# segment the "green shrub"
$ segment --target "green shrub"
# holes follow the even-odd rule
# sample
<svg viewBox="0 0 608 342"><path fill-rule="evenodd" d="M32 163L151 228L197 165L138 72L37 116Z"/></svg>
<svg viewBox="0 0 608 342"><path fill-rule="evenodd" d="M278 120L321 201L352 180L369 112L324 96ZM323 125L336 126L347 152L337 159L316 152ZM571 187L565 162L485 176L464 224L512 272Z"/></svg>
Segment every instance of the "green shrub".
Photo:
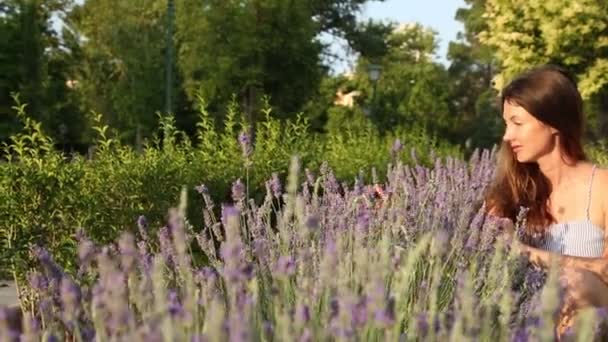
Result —
<svg viewBox="0 0 608 342"><path fill-rule="evenodd" d="M0 228L2 251L0 269L7 270L11 264L20 276L31 266L28 252L31 245L40 244L50 249L58 262L71 271L75 270L76 232L80 227L97 243L104 244L115 240L121 231L136 231L136 220L141 214L146 214L152 234L166 222L166 212L178 201L181 187L188 189L188 219L195 226L201 227L203 203L194 187L205 183L216 203L231 202L230 193L232 184L237 178L247 185L248 196L258 201L262 201L266 190L265 182L276 172L284 181L291 155L298 155L304 167L315 171L324 161L334 170L338 179L352 184L357 176L361 175L370 180L370 169L383 170L397 158L409 163L417 154L423 163L430 163L428 156L433 150L438 155L460 155L459 149L427 135L421 129L397 130L382 137L368 121L356 128L348 127L341 131L337 130L325 136L311 133L306 118L300 115L294 120L281 121L273 118L268 104L262 111L263 119L255 127L255 142L250 156L245 158L237 136L248 129L235 105L230 107L221 132L215 129L216 125L205 110L205 103L201 100L195 142L176 129L174 119L169 116L160 116L160 131L139 150L123 144L112 138L108 126L102 123L100 114L93 116L97 138L94 152L87 158L77 155L69 157L53 149L53 142L37 123L26 116L23 104L15 107L24 125L23 132L11 137L11 143L3 145L3 156L6 162L0 163L0 214L3 224ZM379 174L378 178L381 182L386 177ZM394 146L397 139L401 142Z"/></svg>

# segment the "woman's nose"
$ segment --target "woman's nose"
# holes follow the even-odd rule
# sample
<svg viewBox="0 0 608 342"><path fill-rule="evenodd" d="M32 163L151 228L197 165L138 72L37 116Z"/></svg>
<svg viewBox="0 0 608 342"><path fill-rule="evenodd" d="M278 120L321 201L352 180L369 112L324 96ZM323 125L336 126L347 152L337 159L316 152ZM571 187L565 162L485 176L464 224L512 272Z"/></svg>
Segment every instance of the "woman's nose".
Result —
<svg viewBox="0 0 608 342"><path fill-rule="evenodd" d="M505 130L505 132L503 136L503 141L508 142L510 142L512 139L512 134L509 129Z"/></svg>

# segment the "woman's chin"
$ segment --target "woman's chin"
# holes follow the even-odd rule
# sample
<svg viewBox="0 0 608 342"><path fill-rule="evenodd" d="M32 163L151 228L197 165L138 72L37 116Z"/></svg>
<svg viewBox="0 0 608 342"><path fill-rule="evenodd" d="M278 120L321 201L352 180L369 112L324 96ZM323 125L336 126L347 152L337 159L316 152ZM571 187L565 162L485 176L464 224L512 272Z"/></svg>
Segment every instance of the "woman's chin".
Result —
<svg viewBox="0 0 608 342"><path fill-rule="evenodd" d="M537 163L537 159L533 158L532 158L529 156L522 155L520 154L521 155L516 155L516 159L518 162L519 163Z"/></svg>
<svg viewBox="0 0 608 342"><path fill-rule="evenodd" d="M518 154L517 152L515 156L518 162L523 163L529 162L528 158L526 158L526 156L520 152Z"/></svg>

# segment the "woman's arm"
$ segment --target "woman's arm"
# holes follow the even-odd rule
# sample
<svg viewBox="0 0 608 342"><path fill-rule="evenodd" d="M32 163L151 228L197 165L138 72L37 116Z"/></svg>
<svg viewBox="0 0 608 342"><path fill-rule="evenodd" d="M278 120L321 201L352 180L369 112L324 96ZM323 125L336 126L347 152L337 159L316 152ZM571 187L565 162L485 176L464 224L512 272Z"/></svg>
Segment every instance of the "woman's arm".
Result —
<svg viewBox="0 0 608 342"><path fill-rule="evenodd" d="M514 223L510 220L503 220L503 227L511 242L511 247L516 249L519 254L528 258L532 263L541 267L548 268L552 265L553 259L557 259L558 265L562 268L570 267L571 268L581 268L592 272L598 276L603 281L608 285L608 229L606 236L606 249L602 257L596 258L566 256L545 250L533 247L523 243L516 238ZM488 212L489 215L499 219L492 207ZM606 223L608 225L608 219Z"/></svg>
<svg viewBox="0 0 608 342"><path fill-rule="evenodd" d="M524 244L514 238L513 245L520 254L527 257L533 264L546 268L549 268L554 260L555 258L561 268L581 268L592 272L598 276L603 281L608 284L608 258L601 257L597 258L567 256L537 248Z"/></svg>
<svg viewBox="0 0 608 342"><path fill-rule="evenodd" d="M541 267L550 268L554 258L558 261L560 268L570 267L571 268L581 268L592 272L599 276L602 281L608 284L608 228L606 231L605 244L606 248L602 257L596 258L566 256L530 246L519 241L515 233L515 226L513 222L507 218L502 221L503 227L511 242L511 248L514 248L519 254L528 258L532 263ZM494 208L488 208L487 212L489 216L499 220L500 217ZM608 227L608 215L606 215L605 220L606 227Z"/></svg>

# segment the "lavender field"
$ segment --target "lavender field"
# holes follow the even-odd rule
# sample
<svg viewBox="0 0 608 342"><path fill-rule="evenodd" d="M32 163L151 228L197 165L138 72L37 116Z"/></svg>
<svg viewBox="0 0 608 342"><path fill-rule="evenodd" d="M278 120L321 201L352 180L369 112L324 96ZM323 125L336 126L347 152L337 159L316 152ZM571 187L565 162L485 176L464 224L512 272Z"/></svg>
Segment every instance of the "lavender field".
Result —
<svg viewBox="0 0 608 342"><path fill-rule="evenodd" d="M144 215L137 220L137 234L124 233L116 243L97 247L82 231L78 236L79 271L75 277L64 272L43 247L31 249L41 267L27 275L28 285L22 287L23 330L11 330L0 315L0 341L20 337L25 341L52 340L95 341L368 341L461 341L465 340L526 341L553 341L553 317L560 300L554 273L535 269L509 251L508 239L502 239L500 220L485 217L481 197L493 174L494 154L487 150L475 153L469 161L437 157L434 167L389 165L383 196L378 196L372 185L357 180L353 188L339 183L326 163L318 170L301 170L297 157L292 159L287 184L281 184L276 175L267 181L267 196L261 206L246 197L246 186L240 179L233 183L231 204L213 203L204 183L196 188L204 200L204 227L193 227L185 217L187 203L184 190L180 205L171 210L167 224L152 236ZM578 325L568 335L582 342L599 333L601 310L584 311ZM221 206L221 217L214 216L214 206ZM208 262L199 262L201 250Z"/></svg>

